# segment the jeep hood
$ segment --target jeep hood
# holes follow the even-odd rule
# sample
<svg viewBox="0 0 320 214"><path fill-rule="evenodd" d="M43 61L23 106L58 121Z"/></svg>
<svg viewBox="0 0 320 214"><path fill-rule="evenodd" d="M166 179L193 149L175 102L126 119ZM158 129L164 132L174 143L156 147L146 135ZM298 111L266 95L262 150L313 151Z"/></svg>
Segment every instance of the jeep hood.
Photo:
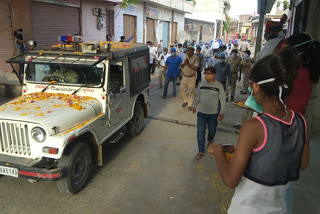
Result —
<svg viewBox="0 0 320 214"><path fill-rule="evenodd" d="M52 135L56 133L59 133L95 118L102 113L102 105L97 99L90 97L72 95L55 93L41 93L26 94L16 98L0 107L0 119L3 119L36 123L41 125Z"/></svg>

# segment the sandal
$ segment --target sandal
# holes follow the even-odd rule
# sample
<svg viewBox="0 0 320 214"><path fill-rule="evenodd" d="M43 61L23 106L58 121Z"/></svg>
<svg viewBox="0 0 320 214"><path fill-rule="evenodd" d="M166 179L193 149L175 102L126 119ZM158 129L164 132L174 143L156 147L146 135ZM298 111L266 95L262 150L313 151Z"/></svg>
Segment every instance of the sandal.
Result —
<svg viewBox="0 0 320 214"><path fill-rule="evenodd" d="M198 153L194 158L198 160L202 158L204 155L203 153Z"/></svg>

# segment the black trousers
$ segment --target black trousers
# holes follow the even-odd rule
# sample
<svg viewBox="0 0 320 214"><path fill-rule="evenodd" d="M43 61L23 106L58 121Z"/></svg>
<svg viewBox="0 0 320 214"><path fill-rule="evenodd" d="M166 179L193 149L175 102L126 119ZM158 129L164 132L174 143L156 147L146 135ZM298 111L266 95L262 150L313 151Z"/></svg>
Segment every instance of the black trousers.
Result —
<svg viewBox="0 0 320 214"><path fill-rule="evenodd" d="M202 76L200 68L199 67L197 71L197 75L196 78L197 76L196 81L196 88L198 85L200 81L201 83L201 78Z"/></svg>

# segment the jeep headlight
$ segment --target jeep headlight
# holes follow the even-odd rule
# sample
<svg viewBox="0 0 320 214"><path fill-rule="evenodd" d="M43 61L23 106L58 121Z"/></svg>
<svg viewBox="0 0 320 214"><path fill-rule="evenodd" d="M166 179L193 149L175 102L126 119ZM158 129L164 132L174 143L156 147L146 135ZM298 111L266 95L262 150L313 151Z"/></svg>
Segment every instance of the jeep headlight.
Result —
<svg viewBox="0 0 320 214"><path fill-rule="evenodd" d="M46 133L43 129L39 127L36 127L32 129L31 132L31 137L36 141L40 143L45 141L46 139Z"/></svg>

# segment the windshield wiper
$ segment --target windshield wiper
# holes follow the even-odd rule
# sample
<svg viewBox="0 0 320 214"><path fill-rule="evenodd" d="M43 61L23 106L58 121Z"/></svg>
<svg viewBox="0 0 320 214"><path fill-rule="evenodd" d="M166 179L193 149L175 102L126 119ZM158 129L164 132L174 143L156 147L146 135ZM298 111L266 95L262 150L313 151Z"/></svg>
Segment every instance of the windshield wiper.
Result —
<svg viewBox="0 0 320 214"><path fill-rule="evenodd" d="M86 84L88 85L83 85L81 86L70 95L72 95L76 94L79 90L85 87L93 86L91 85L93 84Z"/></svg>
<svg viewBox="0 0 320 214"><path fill-rule="evenodd" d="M57 81L53 81L49 83L41 92L45 92L48 88L50 86L56 83L57 83Z"/></svg>

